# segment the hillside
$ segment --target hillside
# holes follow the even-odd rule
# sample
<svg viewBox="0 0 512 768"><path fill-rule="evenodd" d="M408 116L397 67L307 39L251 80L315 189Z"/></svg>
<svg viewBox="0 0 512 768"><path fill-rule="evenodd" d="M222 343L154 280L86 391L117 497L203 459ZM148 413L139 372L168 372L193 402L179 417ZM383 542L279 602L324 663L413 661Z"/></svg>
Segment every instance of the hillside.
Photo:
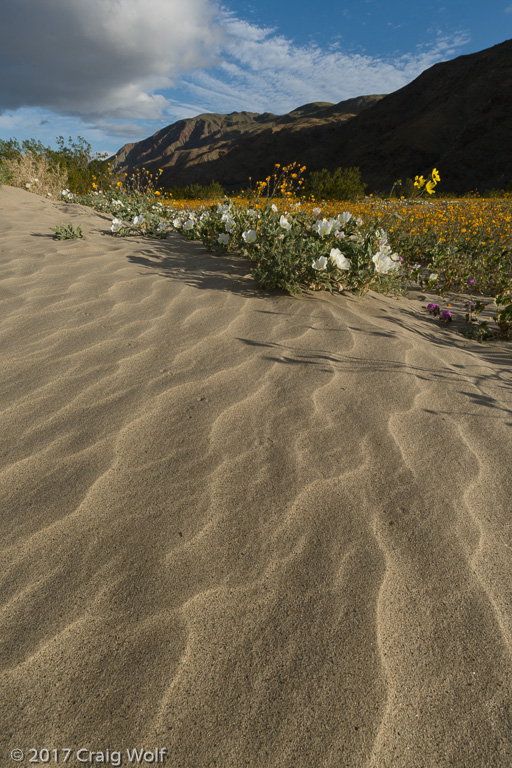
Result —
<svg viewBox="0 0 512 768"><path fill-rule="evenodd" d="M405 178L437 168L441 171L443 189L460 193L478 189L500 188L512 181L512 39L488 49L434 65L408 85L391 94L362 96L335 104L313 103L300 107L285 115L243 112L226 115L207 114L174 123L141 142L126 145L117 153L116 168L129 173L144 166L151 171L162 168L161 186L180 186L192 183L206 184L215 178L228 190L243 188L266 176L276 162L286 164L298 159L310 171L327 168L358 166L370 191L385 191L398 178Z"/></svg>

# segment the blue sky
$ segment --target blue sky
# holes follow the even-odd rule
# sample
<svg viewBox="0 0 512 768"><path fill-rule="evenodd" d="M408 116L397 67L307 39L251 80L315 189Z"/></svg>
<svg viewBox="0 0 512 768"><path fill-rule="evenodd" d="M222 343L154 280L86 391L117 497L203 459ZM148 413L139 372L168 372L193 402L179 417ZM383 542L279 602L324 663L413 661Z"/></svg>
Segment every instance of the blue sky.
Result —
<svg viewBox="0 0 512 768"><path fill-rule="evenodd" d="M205 0L0 0L1 17L0 36L0 138L34 138L55 147L55 136L83 136L96 152L113 153L128 141L139 141L177 120L207 112L227 113L242 110L282 114L311 101L337 102L360 95L390 93L407 84L433 64L478 51L512 38L512 0L361 0L312 2L263 0L248 2L233 0L219 4Z"/></svg>

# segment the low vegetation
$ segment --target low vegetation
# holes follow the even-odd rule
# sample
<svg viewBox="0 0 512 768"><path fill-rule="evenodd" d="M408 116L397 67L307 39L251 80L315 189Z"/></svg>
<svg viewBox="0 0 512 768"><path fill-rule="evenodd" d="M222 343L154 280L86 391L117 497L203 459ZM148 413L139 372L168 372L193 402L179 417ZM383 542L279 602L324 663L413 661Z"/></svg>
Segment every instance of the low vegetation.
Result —
<svg viewBox="0 0 512 768"><path fill-rule="evenodd" d="M153 175L143 168L128 179L100 159L91 159L89 146L83 139L65 144L61 136L58 151L50 150L35 142L0 142L0 181L54 197L59 187L61 201L79 202L112 215L111 233L117 237L136 235L164 238L172 231L205 243L213 252L236 251L252 260L252 273L258 287L297 293L304 290L352 291L361 296L370 289L403 294L411 280L443 297L448 290L492 298L494 308L493 323L478 320L488 302L479 299L468 303L465 334L477 339L510 338L512 323L512 194L505 191L485 198L435 198L440 175L435 168L429 176L394 182L390 198L365 196L358 168L324 170L305 176L305 167L295 163L285 167L278 165L248 194L228 197L217 183L164 190L158 183L161 171ZM451 322L451 311L432 303L427 310L440 322ZM64 237L66 229L61 227L59 237Z"/></svg>

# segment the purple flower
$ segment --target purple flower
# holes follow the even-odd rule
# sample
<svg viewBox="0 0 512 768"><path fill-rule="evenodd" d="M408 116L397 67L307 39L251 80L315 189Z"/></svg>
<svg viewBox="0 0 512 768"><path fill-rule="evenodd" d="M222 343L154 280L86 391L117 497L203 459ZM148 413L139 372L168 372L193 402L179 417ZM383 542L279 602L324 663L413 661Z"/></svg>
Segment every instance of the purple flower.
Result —
<svg viewBox="0 0 512 768"><path fill-rule="evenodd" d="M470 277L467 281L468 285L473 285L475 281L474 280L474 279Z"/></svg>
<svg viewBox="0 0 512 768"><path fill-rule="evenodd" d="M427 307L428 311L435 315L438 315L440 311L440 306L436 304L432 303L429 303Z"/></svg>
<svg viewBox="0 0 512 768"><path fill-rule="evenodd" d="M441 320L446 321L451 321L452 319L452 314L449 310L445 310L441 313L440 318Z"/></svg>

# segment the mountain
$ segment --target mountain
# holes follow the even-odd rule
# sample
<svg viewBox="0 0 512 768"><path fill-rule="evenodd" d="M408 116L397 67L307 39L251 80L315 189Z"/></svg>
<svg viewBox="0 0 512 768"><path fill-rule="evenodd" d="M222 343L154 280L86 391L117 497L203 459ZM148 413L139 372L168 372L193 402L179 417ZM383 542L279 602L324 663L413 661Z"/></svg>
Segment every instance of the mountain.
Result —
<svg viewBox="0 0 512 768"><path fill-rule="evenodd" d="M462 193L477 189L502 188L512 180L512 39L486 50L434 65L409 84L391 94L363 96L334 104L320 102L304 105L284 115L237 112L227 115L207 114L174 123L142 141L122 147L112 161L115 168L129 174L143 166L151 172L163 168L159 183L164 187L219 181L228 191L245 188L266 177L276 162L285 165L296 160L307 166L307 171L352 166L359 167L369 191L386 191L396 179L428 174L434 166L441 174L441 190Z"/></svg>
<svg viewBox="0 0 512 768"><path fill-rule="evenodd" d="M159 131L152 136L139 142L123 146L114 158L109 159L116 170L131 173L144 167L154 174L160 167L163 171L159 181L162 187L181 186L193 183L207 184L213 179L219 181L225 189L247 188L251 177L253 182L266 176L276 162L287 164L298 159L297 154L307 148L315 131L323 130L332 131L380 100L382 96L366 96L347 100L336 105L320 102L304 105L285 115L277 115L270 113L235 112L227 115L213 114L202 114L196 117L179 121Z"/></svg>

